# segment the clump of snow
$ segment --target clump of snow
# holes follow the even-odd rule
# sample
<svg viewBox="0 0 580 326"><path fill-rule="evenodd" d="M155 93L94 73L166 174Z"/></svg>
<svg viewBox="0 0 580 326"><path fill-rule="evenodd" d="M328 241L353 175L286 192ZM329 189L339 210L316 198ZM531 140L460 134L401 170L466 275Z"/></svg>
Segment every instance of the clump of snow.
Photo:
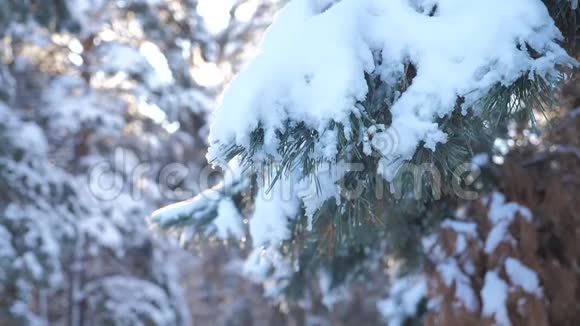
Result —
<svg viewBox="0 0 580 326"><path fill-rule="evenodd" d="M320 14L321 6L310 1L292 1L280 12L264 38L260 54L230 85L224 96L221 109L217 112L210 136L210 159L218 158L221 144L237 144L249 148L249 133L260 125L264 128L264 150L269 153L275 153L278 143L275 132L284 128L283 122L288 119L305 123L307 127L317 130L322 134L331 120L346 121L349 114L355 110L354 103L363 100L367 92L364 71L373 69L373 57L359 30L359 17L364 11L358 2L342 1L326 11L333 14ZM287 57L292 52L292 59Z"/></svg>
<svg viewBox="0 0 580 326"><path fill-rule="evenodd" d="M4 227L0 224L0 258L10 257L11 256L15 254L15 250L12 245L12 236L10 232ZM2 275L2 271L0 271L0 279L3 279Z"/></svg>
<svg viewBox="0 0 580 326"><path fill-rule="evenodd" d="M173 76L166 57L161 51L158 46L151 42L145 42L140 45L140 54L146 59L149 64L154 70L156 74L159 79L159 84L170 84L173 80Z"/></svg>
<svg viewBox="0 0 580 326"><path fill-rule="evenodd" d="M281 292L288 284L288 280L293 273L293 269L291 264L287 257L283 256L278 249L273 246L263 246L254 248L244 263L242 274L255 282L262 282L265 297L278 297Z"/></svg>
<svg viewBox="0 0 580 326"><path fill-rule="evenodd" d="M502 220L513 220L517 214L529 221L532 219L532 215L529 209L516 203L510 202L506 202L505 196L498 192L494 192L492 195L489 211L489 217L492 222L496 223Z"/></svg>
<svg viewBox="0 0 580 326"><path fill-rule="evenodd" d="M540 295L542 292L539 284L539 280L538 276L535 271L534 271L520 262L520 261L514 258L508 257L505 262L505 268L508 275L512 284L520 287L527 292Z"/></svg>
<svg viewBox="0 0 580 326"><path fill-rule="evenodd" d="M42 279L43 269L40 263L34 253L30 252L26 252L21 258L27 271L31 274L33 278L38 280Z"/></svg>
<svg viewBox="0 0 580 326"><path fill-rule="evenodd" d="M387 320L389 325L400 326L405 324L405 320L416 315L418 311L419 303L427 296L427 280L422 276L407 276L395 280L391 286L388 297L385 299L377 302L377 308L385 320Z"/></svg>
<svg viewBox="0 0 580 326"><path fill-rule="evenodd" d="M97 240L98 243L116 252L120 255L122 254L123 242L123 238L119 229L110 220L97 216L91 216L79 222L79 228L88 235Z"/></svg>
<svg viewBox="0 0 580 326"><path fill-rule="evenodd" d="M296 217L300 207L300 203L297 196L293 191L295 183L294 178L283 178L276 183L270 191L264 187L258 191L255 203L255 210L249 223L249 227L253 242L254 247L269 245L277 246L282 241L290 238L290 230L288 226L288 222Z"/></svg>
<svg viewBox="0 0 580 326"><path fill-rule="evenodd" d="M23 149L28 150L38 155L45 155L48 150L48 143L46 139L45 135L41 128L35 123L30 122L28 123L22 123L19 129L19 136L20 137L16 138L15 145L19 146Z"/></svg>
<svg viewBox="0 0 580 326"><path fill-rule="evenodd" d="M103 68L105 72L113 74L117 72L124 71L131 73L140 73L148 68L148 61L138 50L128 45L112 42L105 43L98 48L98 50L104 64Z"/></svg>
<svg viewBox="0 0 580 326"><path fill-rule="evenodd" d="M226 198L220 201L217 208L217 216L213 222L215 226L218 238L227 239L231 235L238 239L242 239L244 235L243 223L242 222L243 218L234 204L232 200Z"/></svg>
<svg viewBox="0 0 580 326"><path fill-rule="evenodd" d="M509 226L518 215L529 221L532 217L530 210L516 203L510 202L506 202L505 196L498 192L494 192L488 200L490 205L488 213L489 220L492 224L492 228L485 242L485 252L488 254L492 253L501 242L506 241L514 241L508 231Z"/></svg>
<svg viewBox="0 0 580 326"><path fill-rule="evenodd" d="M455 220L447 219L440 225L444 228L448 228L456 232L456 239L455 250L457 254L463 253L467 247L467 238L477 238L477 225L472 222L467 222Z"/></svg>
<svg viewBox="0 0 580 326"><path fill-rule="evenodd" d="M471 222L466 222L455 220L448 219L444 221L443 221L441 225L443 228L447 228L451 229L456 232L459 233L465 234L474 237L478 236L477 235L477 226L475 223Z"/></svg>
<svg viewBox="0 0 580 326"><path fill-rule="evenodd" d="M488 271L485 276L484 285L481 291L481 296L483 305L482 314L494 318L498 326L507 326L511 325L507 310L506 303L508 295L508 286L505 281L501 279L495 271Z"/></svg>
<svg viewBox="0 0 580 326"><path fill-rule="evenodd" d="M513 243L514 241L513 237L508 233L508 228L511 222L504 220L499 222L493 227L488 236L485 243L485 252L490 255L497 247L501 242L508 242Z"/></svg>
<svg viewBox="0 0 580 326"><path fill-rule="evenodd" d="M437 269L441 276L443 281L448 288L455 284L455 293L456 297L464 306L474 312L479 306L476 294L474 293L472 284L468 276L464 274L458 265L455 259L449 258L437 265Z"/></svg>
<svg viewBox="0 0 580 326"><path fill-rule="evenodd" d="M316 182L309 178L302 179L297 185L298 190L297 193L304 206L305 214L309 220L308 226L311 230L314 215L322 205L328 200L332 199L339 205L342 199L341 189L337 183L338 180L345 175L348 170L353 170L345 162L339 162L336 166L332 166L329 164L325 164L318 168L316 178Z"/></svg>
<svg viewBox="0 0 580 326"><path fill-rule="evenodd" d="M114 42L107 42L100 45L97 49L101 58L103 72L112 75L126 76L126 74L136 74L142 76L146 84L153 89L158 89L169 84L173 81L173 76L166 58L157 45L150 42L145 42L137 49L125 44Z"/></svg>

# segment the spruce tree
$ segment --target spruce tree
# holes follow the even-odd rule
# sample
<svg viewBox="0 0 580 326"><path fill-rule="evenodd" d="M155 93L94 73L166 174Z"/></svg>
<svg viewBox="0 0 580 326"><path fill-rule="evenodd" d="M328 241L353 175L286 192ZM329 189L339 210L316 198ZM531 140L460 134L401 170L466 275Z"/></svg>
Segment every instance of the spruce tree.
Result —
<svg viewBox="0 0 580 326"><path fill-rule="evenodd" d="M458 201L475 199L479 192L490 187L494 181L480 174L481 159L494 155L493 140L507 131L508 124L515 121L533 124L553 111L556 92L578 62L566 53L576 47L578 7L575 1L413 1L292 0L278 14L262 41L261 51L229 85L210 128L208 161L224 170L224 182L190 200L158 210L150 220L163 228L180 230L185 240L215 238L252 241L244 269L245 275L263 283L266 293L277 299L304 298L306 289L314 283L330 292L366 276L382 258L397 262L396 275L407 274L407 287L391 288L392 307L410 302L396 296L418 290L412 303L423 308L390 309L399 324L427 309L422 298L426 289L424 281L411 278L425 260L423 242L447 216L452 216ZM247 223L248 240L241 232Z"/></svg>

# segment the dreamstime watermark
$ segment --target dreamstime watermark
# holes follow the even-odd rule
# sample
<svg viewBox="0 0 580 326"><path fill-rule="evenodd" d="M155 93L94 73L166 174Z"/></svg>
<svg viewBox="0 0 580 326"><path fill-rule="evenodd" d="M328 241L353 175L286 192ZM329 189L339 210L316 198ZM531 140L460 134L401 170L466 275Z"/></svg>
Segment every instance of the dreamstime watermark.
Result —
<svg viewBox="0 0 580 326"><path fill-rule="evenodd" d="M340 162L335 164L321 164L313 174L303 178L292 177L291 173L283 172L270 191L258 191L257 195L264 200L277 200L288 201L298 196L302 198L308 197L325 196L325 192L338 192L341 197L347 200L353 200L370 191L375 199L379 200L389 196L399 199L411 191L414 197L418 199L428 194L435 200L441 199L444 192L465 200L475 200L482 185L477 181L481 174L481 169L470 161L460 164L450 173L442 173L438 167L432 164L415 164L408 162L401 164L391 182L385 184L381 175L381 166L375 171L367 171L363 163ZM198 194L205 196L220 196L214 192L204 190L209 189L221 180L221 189L219 193L232 193L228 187L235 187L237 173L228 167L219 172L208 165L200 169L177 162L168 163L161 166L155 165L151 162L140 162L135 154L127 149L120 148L115 151L113 160L96 163L88 172L88 185L90 193L97 199L103 201L112 201L122 195L129 194L134 201L143 199L145 193L153 193L169 201L180 201L188 199ZM259 190L269 189L281 166L275 163L257 166L254 171L246 171L246 175L257 175L257 186ZM368 175L382 182L373 182L374 189L367 189L369 185L357 180L350 182L343 176L354 175ZM393 144L385 142L389 147Z"/></svg>

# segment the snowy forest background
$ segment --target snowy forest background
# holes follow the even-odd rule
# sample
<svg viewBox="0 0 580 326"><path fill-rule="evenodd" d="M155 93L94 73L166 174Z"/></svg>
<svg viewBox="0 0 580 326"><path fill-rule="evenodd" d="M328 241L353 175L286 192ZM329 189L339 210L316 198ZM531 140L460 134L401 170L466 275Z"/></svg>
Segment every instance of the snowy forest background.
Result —
<svg viewBox="0 0 580 326"><path fill-rule="evenodd" d="M529 50L540 71L558 65L557 78L546 83L530 74L505 87L491 88L484 104L494 109L473 127L445 129L452 145L466 139L487 138L466 152L450 147L442 154L477 168L476 180L468 180L474 195L414 203L419 193L387 200L370 225L357 220L355 226L326 222L321 203L304 202L299 213L273 200L267 204L253 197L258 190L210 165L206 158L211 139L227 143L229 132L245 127L244 113L218 115L210 137L210 124L228 83L258 52L271 59L273 41L260 48L261 36L287 1L267 0L0 0L0 325L354 325L469 325L575 325L580 323L580 251L577 242L580 231L580 87L577 76L579 10L577 0L537 0L562 34L547 54ZM269 63L292 68L311 57L307 51L295 51ZM440 1L403 1L425 15L434 16ZM268 90L284 89L277 77L252 90L269 100ZM411 84L418 68L405 63L402 84ZM266 219L280 211L284 212L284 231ZM223 100L224 109L245 104L233 95ZM321 14L340 1L317 0ZM282 69L261 71L254 65L254 77L286 72ZM242 76L229 92L246 92L240 85L253 79ZM411 154L444 164L426 150ZM250 160L259 156L240 149L235 156ZM461 127L462 118L450 111L450 124ZM198 196L209 189L218 194L217 201ZM325 83L320 94L322 102L333 89ZM197 196L194 200L155 212L159 208ZM360 106L375 106L370 92ZM232 194L220 190L231 181ZM271 35L293 34L280 28ZM273 119L261 121L263 127Z"/></svg>

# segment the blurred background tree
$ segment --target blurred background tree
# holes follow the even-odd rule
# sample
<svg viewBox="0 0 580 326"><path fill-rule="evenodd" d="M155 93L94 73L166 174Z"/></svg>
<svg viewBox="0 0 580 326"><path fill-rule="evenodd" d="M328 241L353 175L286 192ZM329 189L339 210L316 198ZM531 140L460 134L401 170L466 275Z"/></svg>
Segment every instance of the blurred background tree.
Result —
<svg viewBox="0 0 580 326"><path fill-rule="evenodd" d="M225 82L241 66L262 29L268 22L276 4L268 2L236 1L218 13L222 25L212 26L197 12L204 7L194 0L125 1L43 0L1 0L0 5L0 231L0 325L89 324L142 325L187 325L192 322L191 307L183 287L188 277L199 277L198 271L176 268L186 260L189 266L199 259L181 250L172 242L149 231L143 219L156 207L197 194L200 190L196 178L205 167L206 121Z"/></svg>

